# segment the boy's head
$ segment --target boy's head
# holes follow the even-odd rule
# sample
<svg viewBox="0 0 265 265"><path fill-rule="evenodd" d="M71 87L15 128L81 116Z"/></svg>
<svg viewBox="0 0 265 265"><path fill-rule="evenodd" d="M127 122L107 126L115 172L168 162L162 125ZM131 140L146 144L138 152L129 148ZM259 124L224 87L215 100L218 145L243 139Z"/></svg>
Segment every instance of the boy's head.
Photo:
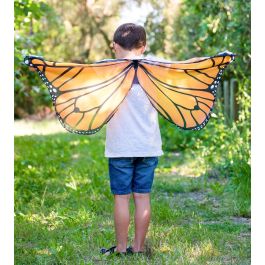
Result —
<svg viewBox="0 0 265 265"><path fill-rule="evenodd" d="M113 41L113 46L116 56L116 57L121 58L128 55L140 55L145 52L146 44L146 34L145 30L142 26L131 23L127 23L119 26L116 30L114 34Z"/></svg>

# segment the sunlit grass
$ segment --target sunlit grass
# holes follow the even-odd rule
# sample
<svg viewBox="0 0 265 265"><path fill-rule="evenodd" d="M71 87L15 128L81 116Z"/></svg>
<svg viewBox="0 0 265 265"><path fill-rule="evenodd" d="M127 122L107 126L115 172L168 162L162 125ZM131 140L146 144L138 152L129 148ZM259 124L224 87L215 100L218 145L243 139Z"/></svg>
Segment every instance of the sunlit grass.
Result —
<svg viewBox="0 0 265 265"><path fill-rule="evenodd" d="M103 158L104 148L104 130L92 136L80 136L68 133L15 137L15 256L16 264L160 264L192 264L196 265L215 264L250 264L250 225L248 219L236 217L236 211L233 202L233 193L227 186L227 179L210 178L200 173L200 169L191 156L182 152L177 155L165 152L164 156L160 158L151 195L152 211L152 217L146 243L146 255L125 257L102 257L99 253L100 247L111 247L115 242L113 219L113 197L110 191L107 166L107 159ZM129 233L129 244L132 243L134 230L133 223L133 200L130 204L131 222Z"/></svg>
<svg viewBox="0 0 265 265"><path fill-rule="evenodd" d="M19 136L26 135L30 135L34 134L43 135L58 133L66 133L65 129L62 126L58 120L59 119L52 118L54 119L45 119L40 121L28 120L23 120L25 119L19 120L15 120L14 125L14 131L15 135Z"/></svg>

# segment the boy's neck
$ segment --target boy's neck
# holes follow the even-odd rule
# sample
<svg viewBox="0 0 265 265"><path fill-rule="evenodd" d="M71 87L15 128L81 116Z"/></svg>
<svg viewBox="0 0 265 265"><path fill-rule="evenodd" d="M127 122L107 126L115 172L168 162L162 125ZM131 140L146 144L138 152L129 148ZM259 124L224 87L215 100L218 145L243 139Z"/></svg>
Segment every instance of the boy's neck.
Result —
<svg viewBox="0 0 265 265"><path fill-rule="evenodd" d="M116 53L116 59L126 59L141 58L143 57L143 53L141 51L133 50L131 51L125 50L117 52Z"/></svg>

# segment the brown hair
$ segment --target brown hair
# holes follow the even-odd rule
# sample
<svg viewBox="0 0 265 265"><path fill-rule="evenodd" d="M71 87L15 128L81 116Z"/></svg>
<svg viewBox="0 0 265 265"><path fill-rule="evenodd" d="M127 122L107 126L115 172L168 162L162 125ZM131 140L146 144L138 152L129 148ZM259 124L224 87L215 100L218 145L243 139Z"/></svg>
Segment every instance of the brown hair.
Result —
<svg viewBox="0 0 265 265"><path fill-rule="evenodd" d="M127 23L120 25L116 30L114 34L113 41L118 44L123 48L127 50L137 49L142 47L146 45L146 34L145 30L142 26L134 24L135 23Z"/></svg>

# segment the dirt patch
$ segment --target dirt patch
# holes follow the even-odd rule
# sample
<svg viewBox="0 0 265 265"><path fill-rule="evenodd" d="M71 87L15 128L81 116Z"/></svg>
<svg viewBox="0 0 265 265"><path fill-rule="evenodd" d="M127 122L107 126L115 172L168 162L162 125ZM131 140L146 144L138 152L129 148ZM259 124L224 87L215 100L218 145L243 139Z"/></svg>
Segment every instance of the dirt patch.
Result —
<svg viewBox="0 0 265 265"><path fill-rule="evenodd" d="M185 194L185 199L191 199L197 201L202 201L206 199L206 194L202 192L188 192L186 193Z"/></svg>
<svg viewBox="0 0 265 265"><path fill-rule="evenodd" d="M249 227L251 223L251 219L250 218L236 217L231 217L227 219L217 220L211 220L199 222L202 224L223 224L228 221L232 221L235 224L242 224L249 225ZM248 233L243 233L239 235L243 237L245 236L247 236L250 234Z"/></svg>
<svg viewBox="0 0 265 265"><path fill-rule="evenodd" d="M237 217L233 216L232 218L231 216L231 221L237 224L245 224L250 226L251 224L251 218L239 217Z"/></svg>

